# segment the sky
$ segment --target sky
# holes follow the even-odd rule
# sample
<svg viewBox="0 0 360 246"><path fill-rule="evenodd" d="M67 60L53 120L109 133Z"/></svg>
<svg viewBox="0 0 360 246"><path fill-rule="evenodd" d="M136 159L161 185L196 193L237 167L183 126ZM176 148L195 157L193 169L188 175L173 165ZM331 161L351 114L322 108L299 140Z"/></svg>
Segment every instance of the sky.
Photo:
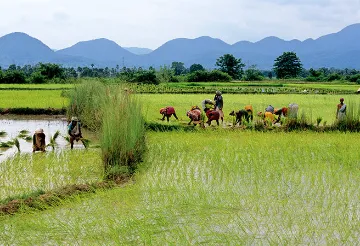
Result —
<svg viewBox="0 0 360 246"><path fill-rule="evenodd" d="M170 40L177 38L194 38L202 36L208 36L221 39L230 44L244 40L255 42L269 36L276 36L285 40L315 38L331 33L337 32L349 25L360 22L360 0L175 0L65 0L0 0L0 36L13 32L24 32L39 39L51 48L56 49L66 48L78 42L100 38L109 38L124 47L143 47L155 49Z"/></svg>

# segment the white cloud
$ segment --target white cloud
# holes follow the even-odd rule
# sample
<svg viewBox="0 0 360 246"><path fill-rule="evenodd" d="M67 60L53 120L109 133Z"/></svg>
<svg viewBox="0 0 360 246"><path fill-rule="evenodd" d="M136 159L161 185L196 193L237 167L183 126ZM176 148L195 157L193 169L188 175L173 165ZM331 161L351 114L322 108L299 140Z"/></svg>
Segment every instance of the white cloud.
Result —
<svg viewBox="0 0 360 246"><path fill-rule="evenodd" d="M229 43L233 43L242 40L256 41L268 36L276 36L286 39L296 38L302 40L309 37L316 38L322 35L338 31L348 25L360 21L360 0L354 0L295 0L291 1L281 0L254 0L250 1L242 0L179 0L175 1L165 0L136 0L128 1L104 0L100 1L90 0L3 0L0 10L0 36L15 31L25 32L41 40L52 48L63 48L71 45L79 41L103 37L111 39L123 46L135 46L156 48L168 40L180 37L193 38L204 35L219 38Z"/></svg>

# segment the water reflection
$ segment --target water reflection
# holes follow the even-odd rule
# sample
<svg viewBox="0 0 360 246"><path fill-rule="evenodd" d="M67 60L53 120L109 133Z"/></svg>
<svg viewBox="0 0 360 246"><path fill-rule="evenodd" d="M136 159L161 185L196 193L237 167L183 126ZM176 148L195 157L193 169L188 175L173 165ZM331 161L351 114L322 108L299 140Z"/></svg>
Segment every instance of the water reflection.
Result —
<svg viewBox="0 0 360 246"><path fill-rule="evenodd" d="M17 137L20 133L20 131L25 130L29 131L28 135L32 137L36 129L41 128L43 129L46 136L46 144L49 144L50 138L56 131L60 131L60 136L56 140L57 145L56 149L70 148L70 144L68 142L64 137L67 136L67 121L64 119L58 118L48 119L0 119L0 131L3 131L7 133L6 136L0 137L0 142L5 142L10 141ZM0 162L13 155L17 152L17 148L14 146L10 148L0 148ZM21 153L32 153L32 141L27 141L19 137L20 147ZM83 149L84 147L80 141L74 143L74 149ZM47 147L46 150L48 151L52 151L52 147Z"/></svg>

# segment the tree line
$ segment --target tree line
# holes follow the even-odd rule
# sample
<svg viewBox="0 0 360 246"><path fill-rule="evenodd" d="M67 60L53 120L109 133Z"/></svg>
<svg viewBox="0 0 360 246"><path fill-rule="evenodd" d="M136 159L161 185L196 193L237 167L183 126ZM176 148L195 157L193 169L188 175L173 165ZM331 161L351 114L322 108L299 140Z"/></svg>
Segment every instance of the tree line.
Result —
<svg viewBox="0 0 360 246"><path fill-rule="evenodd" d="M66 83L69 79L86 78L116 78L127 82L157 84L165 82L196 82L219 81L226 82L234 80L255 81L260 81L266 79L302 79L311 82L321 82L339 80L360 83L360 71L353 69L341 69L329 68L311 69L305 70L299 58L294 52L285 52L274 60L273 70L260 70L254 65L248 66L245 70L245 65L240 58L236 58L231 54L226 54L218 58L215 64L216 69L210 70L205 69L201 64L193 64L187 69L183 62L176 61L172 62L171 66L164 65L156 69L152 67L145 69L141 67L134 67L130 68L117 66L113 68L98 68L93 64L89 67L83 67L71 68L63 67L57 64L45 63L40 63L34 66L28 65L22 66L11 65L6 69L0 69L0 83L4 84L25 83L41 84L42 83Z"/></svg>

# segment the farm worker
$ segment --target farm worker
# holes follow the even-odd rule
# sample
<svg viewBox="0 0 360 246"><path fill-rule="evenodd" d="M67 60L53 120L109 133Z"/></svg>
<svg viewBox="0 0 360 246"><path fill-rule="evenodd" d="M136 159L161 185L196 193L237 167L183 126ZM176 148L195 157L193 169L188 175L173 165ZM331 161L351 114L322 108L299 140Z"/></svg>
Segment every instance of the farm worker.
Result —
<svg viewBox="0 0 360 246"><path fill-rule="evenodd" d="M265 112L264 117L265 120L270 120L272 123L275 119L275 115L273 113L269 112Z"/></svg>
<svg viewBox="0 0 360 246"><path fill-rule="evenodd" d="M344 120L346 115L346 109L347 105L344 102L344 98L340 98L340 102L337 106L337 111L336 118L339 120Z"/></svg>
<svg viewBox="0 0 360 246"><path fill-rule="evenodd" d="M288 111L288 117L291 118L297 118L298 110L299 106L298 108L298 104L294 103L290 103L292 104L289 104Z"/></svg>
<svg viewBox="0 0 360 246"><path fill-rule="evenodd" d="M209 126L211 125L211 121L215 120L218 126L219 126L219 123L220 115L219 111L213 110L208 110L207 112L206 110L206 115L208 119L208 121L206 122Z"/></svg>
<svg viewBox="0 0 360 246"><path fill-rule="evenodd" d="M41 128L36 130L33 136L33 152L38 151L46 152L45 151L46 146L45 141L45 135L43 129L42 130Z"/></svg>
<svg viewBox="0 0 360 246"><path fill-rule="evenodd" d="M261 113L263 112L258 112L257 115L262 118L263 118L265 124L269 122L273 123L275 119L274 115L275 116L273 113L269 112Z"/></svg>
<svg viewBox="0 0 360 246"><path fill-rule="evenodd" d="M265 108L265 112L271 112L273 115L274 111L274 107L272 105L268 105L266 109Z"/></svg>
<svg viewBox="0 0 360 246"><path fill-rule="evenodd" d="M222 93L220 91L216 91L215 98L214 96L215 106L215 110L219 112L220 116L220 117L223 123L223 121L224 115L222 110L223 108L223 100Z"/></svg>
<svg viewBox="0 0 360 246"><path fill-rule="evenodd" d="M229 116L236 116L236 117L235 126L238 122L240 126L242 122L242 119L244 119L248 122L250 121L248 120L253 120L253 110L252 105L247 105L243 108L245 109L240 109L240 110L235 112L235 111L230 112Z"/></svg>
<svg viewBox="0 0 360 246"><path fill-rule="evenodd" d="M71 122L68 126L68 134L70 135L70 139L71 149L73 149L74 141L79 141L82 137L81 129L80 124L80 123L77 117L73 117L71 118Z"/></svg>
<svg viewBox="0 0 360 246"><path fill-rule="evenodd" d="M190 121L188 124L189 125L193 122L194 125L199 124L201 120L201 111L199 107L197 106L192 106L190 110L188 111L187 112L187 116L189 117Z"/></svg>
<svg viewBox="0 0 360 246"><path fill-rule="evenodd" d="M279 109L275 109L274 111L274 115L276 115L279 117L276 120L276 122L280 122L280 121L282 114L285 118L286 117L288 113L288 109L287 107L283 107Z"/></svg>
<svg viewBox="0 0 360 246"><path fill-rule="evenodd" d="M247 105L244 107L250 117L251 120L253 120L253 109L252 105Z"/></svg>
<svg viewBox="0 0 360 246"><path fill-rule="evenodd" d="M167 122L169 122L169 119L173 114L174 116L178 121L178 118L175 112L175 111L174 107L168 106L164 108L161 108L160 110L160 114L164 115L162 116L164 117L160 120L164 120L166 116L167 119Z"/></svg>
<svg viewBox="0 0 360 246"><path fill-rule="evenodd" d="M202 101L201 105L202 107L205 112L209 110L214 109L214 105L215 105L213 101L209 99L206 99Z"/></svg>
<svg viewBox="0 0 360 246"><path fill-rule="evenodd" d="M240 126L242 123L242 119L245 119L248 123L250 117L247 111L243 109L239 109L241 110L235 112L234 110L230 112L229 116L234 116L236 117L235 126L238 122Z"/></svg>

